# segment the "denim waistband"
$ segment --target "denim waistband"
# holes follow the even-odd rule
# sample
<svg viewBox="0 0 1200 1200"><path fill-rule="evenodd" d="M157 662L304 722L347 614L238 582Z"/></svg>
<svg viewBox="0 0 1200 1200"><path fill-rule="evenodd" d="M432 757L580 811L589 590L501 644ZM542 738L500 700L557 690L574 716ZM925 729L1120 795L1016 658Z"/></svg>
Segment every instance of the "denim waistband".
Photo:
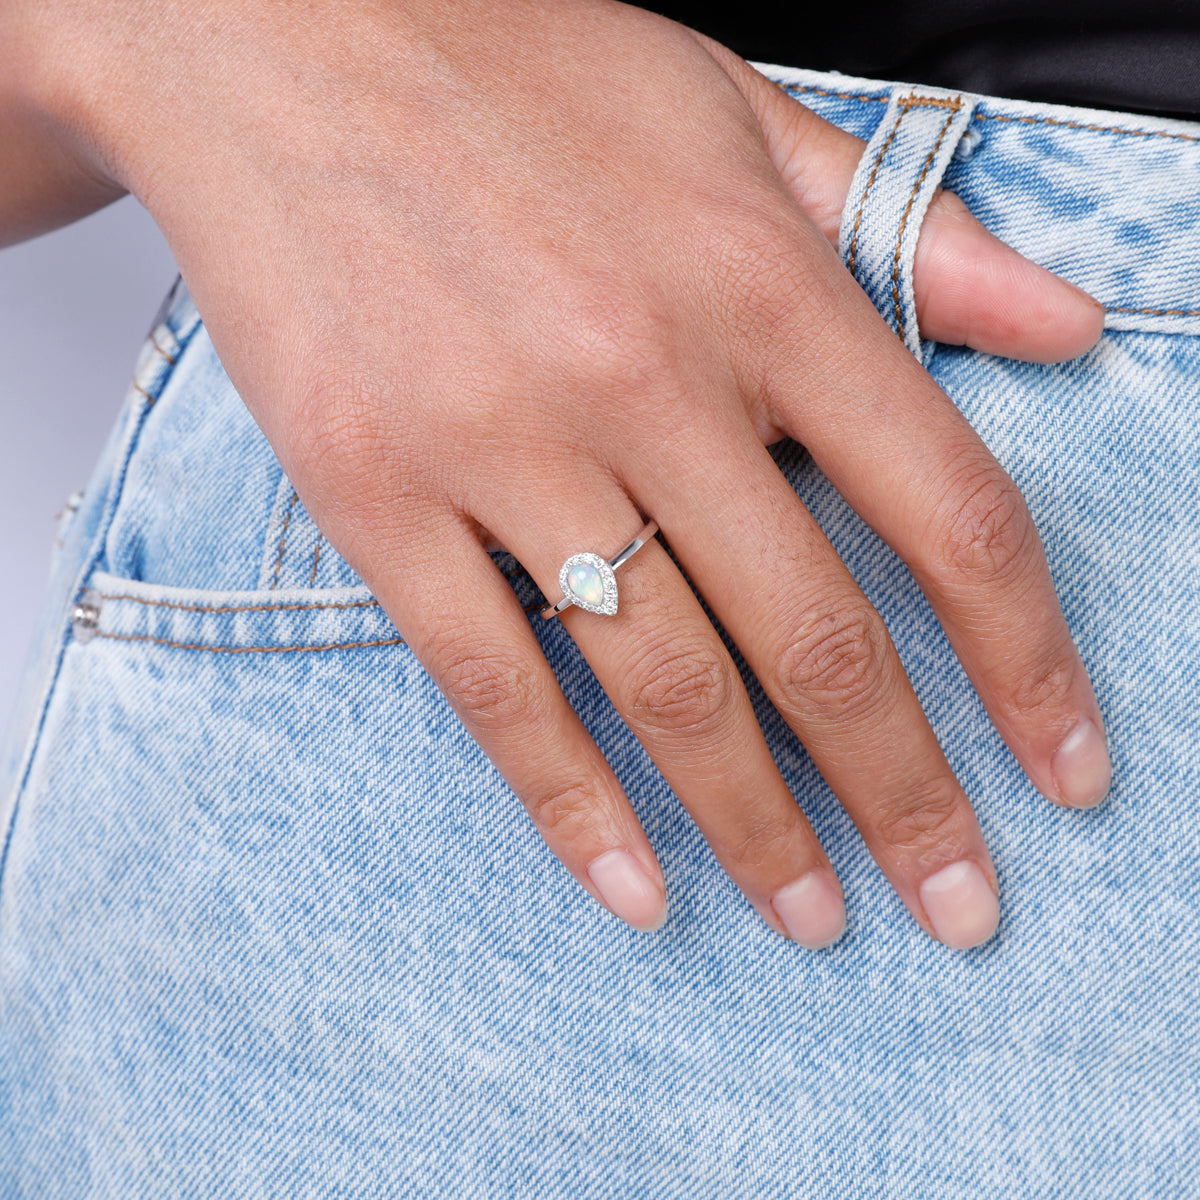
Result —
<svg viewBox="0 0 1200 1200"><path fill-rule="evenodd" d="M1023 254L1088 291L1105 306L1107 329L1200 334L1200 124L1138 115L1008 100L965 93L941 93L970 115L938 149L950 153L941 184L959 195L992 232ZM760 70L825 119L864 139L870 139L907 95L938 95L932 89L756 63Z"/></svg>

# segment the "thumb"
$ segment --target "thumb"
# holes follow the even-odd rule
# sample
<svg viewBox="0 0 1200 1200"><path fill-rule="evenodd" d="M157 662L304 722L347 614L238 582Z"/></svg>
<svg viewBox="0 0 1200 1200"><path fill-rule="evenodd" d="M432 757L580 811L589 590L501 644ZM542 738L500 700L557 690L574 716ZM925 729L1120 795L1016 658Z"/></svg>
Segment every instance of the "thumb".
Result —
<svg viewBox="0 0 1200 1200"><path fill-rule="evenodd" d="M1085 292L1029 260L988 232L955 194L939 190L930 206L917 243L913 279L917 313L922 335L946 344L964 344L983 352L1035 362L1057 362L1078 356L1095 344L1103 331L1104 309ZM793 197L831 242L836 244L843 205L865 143L816 115L725 47L697 34L702 43L737 85L758 117L770 158Z"/></svg>

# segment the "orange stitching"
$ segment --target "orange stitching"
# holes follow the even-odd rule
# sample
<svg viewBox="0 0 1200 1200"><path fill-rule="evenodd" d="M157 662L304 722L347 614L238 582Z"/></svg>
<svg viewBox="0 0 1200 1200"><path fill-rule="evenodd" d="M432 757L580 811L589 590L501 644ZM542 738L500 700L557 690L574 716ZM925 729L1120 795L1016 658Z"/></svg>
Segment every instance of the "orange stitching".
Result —
<svg viewBox="0 0 1200 1200"><path fill-rule="evenodd" d="M155 644L177 649L236 654L259 652L306 652L375 647L405 644L403 639L399 638L375 641L368 641L307 646L294 645L288 646L258 646L240 647L212 646L201 644L180 643L164 639L133 635L122 635L110 633L98 632L93 635L98 638Z"/></svg>
<svg viewBox="0 0 1200 1200"><path fill-rule="evenodd" d="M922 97L909 95L899 101L896 122L882 145L873 166L866 185L860 198L853 225L849 256L848 268L853 275L857 253L857 239L867 197L876 179L882 160L896 135L903 117L912 109L924 107L951 110L951 117L962 108L963 102L962 97L944 98Z"/></svg>
<svg viewBox="0 0 1200 1200"><path fill-rule="evenodd" d="M134 379L131 382L131 387L144 397L151 406L155 403L155 397L147 391Z"/></svg>
<svg viewBox="0 0 1200 1200"><path fill-rule="evenodd" d="M148 337L154 349L172 366L176 365L177 359L173 357L165 350L160 346L152 331Z"/></svg>
<svg viewBox="0 0 1200 1200"><path fill-rule="evenodd" d="M280 611L339 610L379 607L379 602L375 600L336 603L239 605L197 605L161 600L152 600L126 594L110 594L100 593L100 600L126 601L150 607L159 607L182 611L219 614L265 611Z"/></svg>
<svg viewBox="0 0 1200 1200"><path fill-rule="evenodd" d="M314 553L313 562L308 582L311 587L314 582L318 568L323 540L323 536L319 532Z"/></svg>
<svg viewBox="0 0 1200 1200"><path fill-rule="evenodd" d="M849 94L836 91L822 89L805 85L784 83L779 85L787 91L799 91L820 96L855 100L865 102L888 103L889 97L858 94Z"/></svg>
<svg viewBox="0 0 1200 1200"><path fill-rule="evenodd" d="M906 225L914 203L948 130L961 106L961 104L953 106L944 123L936 141L925 161L924 165L911 193L899 226L894 256L892 278L892 292L894 309L901 340L905 338L905 327L900 305L899 286L900 263L902 242Z"/></svg>
<svg viewBox="0 0 1200 1200"><path fill-rule="evenodd" d="M881 146L866 185L860 197L853 224L848 265L850 272L854 274L857 250L857 238L867 197L876 179L883 158L895 137L902 121L908 110L906 106L900 106L892 129Z"/></svg>
<svg viewBox="0 0 1200 1200"><path fill-rule="evenodd" d="M182 611L213 614L233 614L246 612L301 611L326 610L349 610L363 608L380 608L378 599L350 602L330 602L248 605L203 605L161 600L153 600L128 594L99 593L100 600L125 601L149 607L158 607ZM511 574L504 574L505 579L510 581L524 573L524 568L519 565Z"/></svg>
<svg viewBox="0 0 1200 1200"><path fill-rule="evenodd" d="M932 97L909 94L899 101L901 107L961 108L964 102L961 95L953 97ZM848 94L799 85L781 84L783 90L801 91L810 94L869 102L889 103L889 96L873 96L857 94Z"/></svg>
<svg viewBox="0 0 1200 1200"><path fill-rule="evenodd" d="M962 108L963 101L961 96L948 98L920 97L911 95L906 97L900 102L903 107L910 108L914 107L947 108L956 112Z"/></svg>
<svg viewBox="0 0 1200 1200"><path fill-rule="evenodd" d="M984 113L977 111L974 119L1011 123L1042 124L1098 132L1140 137L1151 137L1200 143L1200 135L1191 135L1154 130L1142 130L1049 118ZM888 97L845 93L798 84L782 84L786 90L828 97L875 103L888 103Z"/></svg>
<svg viewBox="0 0 1200 1200"><path fill-rule="evenodd" d="M1011 123L1044 124L1076 129L1141 137L1151 137L1200 143L1200 136L1153 130L1134 130L1117 127L1048 118L1040 118L981 113L976 115L981 119Z"/></svg>
<svg viewBox="0 0 1200 1200"><path fill-rule="evenodd" d="M1190 317L1195 316L1200 316L1200 309L1161 309L1112 306L1104 308L1106 312L1145 315L1180 316Z"/></svg>
<svg viewBox="0 0 1200 1200"><path fill-rule="evenodd" d="M286 535L298 497L297 491L293 490L286 515L283 524L274 569L274 574L270 590L275 590L278 585L285 546Z"/></svg>

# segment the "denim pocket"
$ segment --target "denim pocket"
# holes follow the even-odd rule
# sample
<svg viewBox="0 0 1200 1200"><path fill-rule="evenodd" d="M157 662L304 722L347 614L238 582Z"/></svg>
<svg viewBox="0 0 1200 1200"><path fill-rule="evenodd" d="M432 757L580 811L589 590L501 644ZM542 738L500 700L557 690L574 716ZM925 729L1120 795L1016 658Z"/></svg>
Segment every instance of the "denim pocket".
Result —
<svg viewBox="0 0 1200 1200"><path fill-rule="evenodd" d="M285 651L402 644L401 637L359 577L324 539L224 370L186 290L177 283L148 339L128 400L125 446L112 466L107 517L97 534L91 561L82 575L72 623L76 639L85 643L94 637L227 653Z"/></svg>
<svg viewBox="0 0 1200 1200"><path fill-rule="evenodd" d="M297 497L267 441L229 379L188 295L180 286L148 343L160 355L141 365L128 401L130 432L96 566L112 575L148 585L216 593L360 588L361 579L326 543Z"/></svg>
<svg viewBox="0 0 1200 1200"><path fill-rule="evenodd" d="M123 442L95 489L108 493L104 517L98 526L90 561L81 573L76 598L75 636L83 641L95 636L184 648L232 652L333 649L402 644L401 637L359 576L323 536L225 371L185 288L177 283L152 331L139 361L122 420ZM529 608L541 594L510 553L496 552L492 558Z"/></svg>
<svg viewBox="0 0 1200 1200"><path fill-rule="evenodd" d="M75 608L75 638L85 644L94 638L164 646L170 648L232 654L315 651L403 645L403 640L387 615L365 586L338 589L220 592L161 587L97 572Z"/></svg>

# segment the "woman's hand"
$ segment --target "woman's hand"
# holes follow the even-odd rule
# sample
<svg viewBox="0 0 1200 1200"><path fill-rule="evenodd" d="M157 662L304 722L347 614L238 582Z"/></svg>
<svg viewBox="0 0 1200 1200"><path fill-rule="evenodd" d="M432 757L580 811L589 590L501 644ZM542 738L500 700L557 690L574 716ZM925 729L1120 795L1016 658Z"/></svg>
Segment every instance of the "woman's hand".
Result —
<svg viewBox="0 0 1200 1200"><path fill-rule="evenodd" d="M651 517L853 819L920 927L958 948L990 937L998 917L996 876L969 801L950 770L882 623L764 447L787 435L803 443L839 491L912 568L1000 731L1039 790L1059 804L1092 805L1107 790L1108 764L1098 707L1057 602L1038 537L1016 488L963 418L878 317L829 245L862 144L810 114L728 52L669 21L605 0L309 0L78 0L47 15L31 0L18 0L6 21L31 106L100 194L132 190L162 226L224 363L324 534L363 577L573 876L597 899L637 928L654 928L666 915L661 869L616 777L563 695L513 594L485 550L503 544L554 600L560 563L582 548L611 554ZM764 921L808 946L824 945L843 929L841 888L816 836L776 768L734 664L681 573L656 541L622 568L616 618L569 609L561 617L613 701ZM991 239L953 197L942 195L926 221L915 275L923 330L930 337L1039 361L1078 355L1100 336L1100 306Z"/></svg>

